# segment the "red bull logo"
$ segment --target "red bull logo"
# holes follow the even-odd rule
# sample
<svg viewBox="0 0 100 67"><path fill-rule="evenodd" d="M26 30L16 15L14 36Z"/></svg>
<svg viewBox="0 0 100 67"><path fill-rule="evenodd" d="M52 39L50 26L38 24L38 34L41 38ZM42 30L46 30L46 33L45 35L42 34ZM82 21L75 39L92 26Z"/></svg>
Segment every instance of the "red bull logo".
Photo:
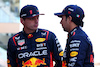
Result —
<svg viewBox="0 0 100 67"><path fill-rule="evenodd" d="M26 67L27 66L28 67L32 65L32 62L29 60L24 63L24 61L22 62L23 66L21 67Z"/></svg>
<svg viewBox="0 0 100 67"><path fill-rule="evenodd" d="M35 63L35 65L39 65L40 67L40 64L45 65L47 64L43 62L45 62L45 58L42 59L44 60L37 59Z"/></svg>
<svg viewBox="0 0 100 67"><path fill-rule="evenodd" d="M43 60L33 57L34 58L32 58L25 62L23 60L22 64L23 66L21 67L27 67L25 66L30 67L36 67L42 65L46 65L45 60L45 58L43 58Z"/></svg>
<svg viewBox="0 0 100 67"><path fill-rule="evenodd" d="M11 67L10 60L8 58L7 61L8 67Z"/></svg>
<svg viewBox="0 0 100 67"><path fill-rule="evenodd" d="M68 67L65 65L67 65L66 61L62 61L62 67Z"/></svg>

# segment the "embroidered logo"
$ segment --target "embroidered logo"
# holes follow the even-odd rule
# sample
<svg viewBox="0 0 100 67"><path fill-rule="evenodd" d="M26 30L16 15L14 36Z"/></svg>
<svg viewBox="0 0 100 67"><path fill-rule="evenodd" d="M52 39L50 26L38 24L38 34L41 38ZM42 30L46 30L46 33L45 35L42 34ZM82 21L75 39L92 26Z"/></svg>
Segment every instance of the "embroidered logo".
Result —
<svg viewBox="0 0 100 67"><path fill-rule="evenodd" d="M19 43L17 44L21 46L25 44L25 40L24 39L16 41Z"/></svg>
<svg viewBox="0 0 100 67"><path fill-rule="evenodd" d="M33 36L34 35L30 34L29 33L28 38L32 38Z"/></svg>
<svg viewBox="0 0 100 67"><path fill-rule="evenodd" d="M43 42L47 39L43 38L38 38L34 41L39 42Z"/></svg>
<svg viewBox="0 0 100 67"><path fill-rule="evenodd" d="M73 50L70 54L71 57L74 57L78 55L78 52L74 51Z"/></svg>

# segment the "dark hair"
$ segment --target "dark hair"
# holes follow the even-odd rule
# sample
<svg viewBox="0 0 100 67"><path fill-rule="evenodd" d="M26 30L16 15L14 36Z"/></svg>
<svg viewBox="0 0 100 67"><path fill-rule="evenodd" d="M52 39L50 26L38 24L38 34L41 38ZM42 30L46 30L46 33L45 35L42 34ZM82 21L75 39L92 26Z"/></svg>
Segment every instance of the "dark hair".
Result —
<svg viewBox="0 0 100 67"><path fill-rule="evenodd" d="M83 27L84 24L81 19L76 18L71 16L72 18L72 22L73 22L77 25ZM66 15L66 18L70 16L71 15Z"/></svg>
<svg viewBox="0 0 100 67"><path fill-rule="evenodd" d="M83 23L84 24L81 19L76 18L72 17L72 21L77 25L83 27Z"/></svg>
<svg viewBox="0 0 100 67"><path fill-rule="evenodd" d="M27 18L22 18L24 20Z"/></svg>

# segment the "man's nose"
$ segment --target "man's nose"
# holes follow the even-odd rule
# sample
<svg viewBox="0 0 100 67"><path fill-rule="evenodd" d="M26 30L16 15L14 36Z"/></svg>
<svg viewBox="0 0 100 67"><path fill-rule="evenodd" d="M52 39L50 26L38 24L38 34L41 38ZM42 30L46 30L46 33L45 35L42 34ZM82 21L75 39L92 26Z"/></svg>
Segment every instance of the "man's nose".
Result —
<svg viewBox="0 0 100 67"><path fill-rule="evenodd" d="M62 20L61 19L60 24L62 24Z"/></svg>

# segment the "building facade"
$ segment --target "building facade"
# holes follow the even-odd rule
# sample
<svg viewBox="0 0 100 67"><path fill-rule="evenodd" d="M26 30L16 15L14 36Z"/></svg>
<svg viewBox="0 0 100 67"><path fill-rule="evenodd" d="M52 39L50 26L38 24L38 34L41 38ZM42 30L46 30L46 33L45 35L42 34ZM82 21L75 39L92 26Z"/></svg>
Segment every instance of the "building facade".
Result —
<svg viewBox="0 0 100 67"><path fill-rule="evenodd" d="M0 0L0 44L1 48L3 44L3 48L7 49L6 48L7 44L9 38L14 34L20 31L20 27L19 14L19 0Z"/></svg>

